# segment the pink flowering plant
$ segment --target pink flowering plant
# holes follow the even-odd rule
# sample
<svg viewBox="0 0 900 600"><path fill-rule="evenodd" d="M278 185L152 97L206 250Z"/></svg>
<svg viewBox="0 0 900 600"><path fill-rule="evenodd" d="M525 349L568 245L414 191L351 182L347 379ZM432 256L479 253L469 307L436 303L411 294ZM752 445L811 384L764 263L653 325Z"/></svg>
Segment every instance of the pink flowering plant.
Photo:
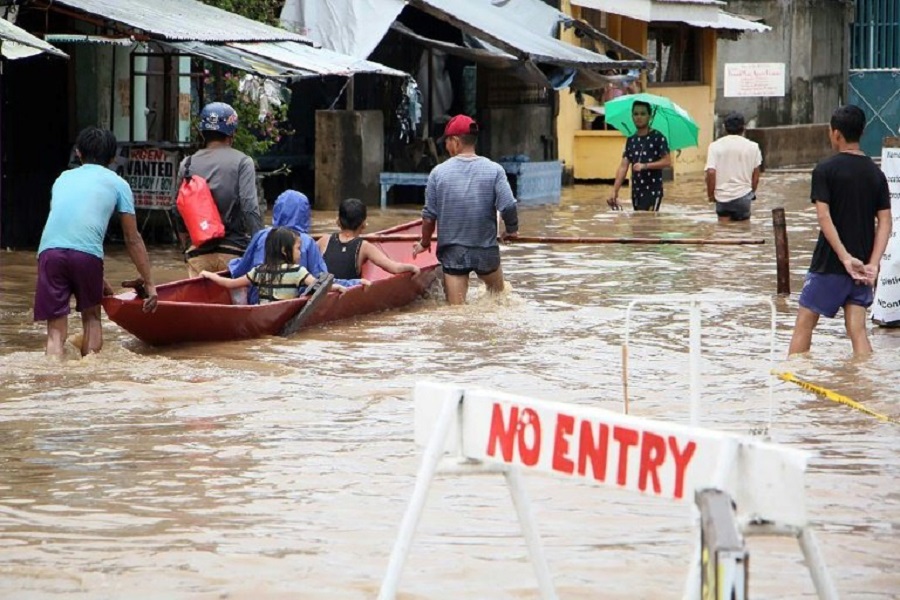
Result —
<svg viewBox="0 0 900 600"><path fill-rule="evenodd" d="M221 79L222 101L231 105L238 114L238 127L234 138L233 147L254 158L265 154L286 136L292 135L293 131L287 118L290 90L272 81L266 81L261 78L239 72L231 72L225 71ZM203 83L206 93L206 102L213 101L217 87L214 76L206 76ZM198 130L194 126L193 131L198 135ZM207 69L204 74L210 74Z"/></svg>

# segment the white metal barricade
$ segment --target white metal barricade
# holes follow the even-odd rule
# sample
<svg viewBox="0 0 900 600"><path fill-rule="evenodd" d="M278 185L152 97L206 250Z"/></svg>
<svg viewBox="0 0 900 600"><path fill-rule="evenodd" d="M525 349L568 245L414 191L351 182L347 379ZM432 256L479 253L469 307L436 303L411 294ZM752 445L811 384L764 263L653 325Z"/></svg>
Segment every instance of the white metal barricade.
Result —
<svg viewBox="0 0 900 600"><path fill-rule="evenodd" d="M820 599L837 600L837 594L807 523L804 479L808 453L745 436L636 417L592 407L543 401L504 393L421 381L415 388L415 442L425 448L410 504L405 512L378 598L382 600L394 600L432 479L439 473L461 476L489 472L502 473L507 481L543 599L557 598L543 548L519 474L528 471L553 474L680 502L691 502L695 490L712 487L726 491L736 502L738 519L750 526L780 533L789 532L798 537ZM686 590L690 600L699 599L700 561L699 553L692 562Z"/></svg>
<svg viewBox="0 0 900 600"><path fill-rule="evenodd" d="M769 349L770 371L775 367L776 310L771 298L746 296L725 297L705 295L683 296L661 296L631 300L626 308L624 331L624 344L622 350L623 370L622 374L624 405L625 412L629 414L629 401L628 358L631 340L632 316L637 305L686 305L689 311L689 359L690 381L690 425L700 426L701 384L702 329L701 318L701 304L745 305L764 304L769 305L770 315L770 336ZM768 417L765 431L753 431L750 433L768 435L773 417L774 378L769 378L768 391Z"/></svg>

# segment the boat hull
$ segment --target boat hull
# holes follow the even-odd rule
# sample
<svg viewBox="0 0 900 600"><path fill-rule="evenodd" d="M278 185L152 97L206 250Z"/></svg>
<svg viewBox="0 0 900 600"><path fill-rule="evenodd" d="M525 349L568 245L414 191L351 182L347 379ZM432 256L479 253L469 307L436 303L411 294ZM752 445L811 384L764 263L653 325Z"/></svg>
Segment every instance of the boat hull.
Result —
<svg viewBox="0 0 900 600"><path fill-rule="evenodd" d="M157 285L158 307L154 313L143 313L141 302L132 291L104 298L102 306L110 319L145 343L156 346L193 342L216 342L249 339L278 334L282 328L306 303L306 297L258 305L233 305L229 290L203 278L193 278ZM423 294L441 272L433 253L420 254L414 261L411 255L411 245L407 242L386 242L379 245L393 260L416 263L421 272L415 276L410 273L390 274L371 264L364 265L363 276L373 282L370 286L357 286L342 294L332 291L306 323L307 327L401 307L409 304ZM420 230L420 220L380 232L414 234Z"/></svg>

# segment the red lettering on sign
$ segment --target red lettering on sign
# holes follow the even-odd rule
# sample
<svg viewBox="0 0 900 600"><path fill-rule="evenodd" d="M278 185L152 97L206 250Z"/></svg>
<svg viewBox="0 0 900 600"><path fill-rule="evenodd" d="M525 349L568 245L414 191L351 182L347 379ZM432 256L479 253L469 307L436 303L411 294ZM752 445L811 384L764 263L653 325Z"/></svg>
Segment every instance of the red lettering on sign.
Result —
<svg viewBox="0 0 900 600"><path fill-rule="evenodd" d="M580 428L578 462L578 474L584 476L586 472L586 462L590 459L593 475L595 479L601 482L605 480L607 464L607 454L609 434L609 427L604 424L598 424L598 429L596 445L594 441L592 425L589 421L581 421Z"/></svg>
<svg viewBox="0 0 900 600"><path fill-rule="evenodd" d="M487 450L488 456L495 456L497 445L499 444L504 462L511 462L513 458L513 445L516 435L518 420L518 407L515 406L511 407L510 416L508 425L504 423L502 406L496 402L493 407L492 418Z"/></svg>
<svg viewBox="0 0 900 600"><path fill-rule="evenodd" d="M657 470L660 465L665 461L666 453L666 441L663 437L650 432L644 431L642 435L639 478L638 486L641 491L646 491L648 475L652 478L653 488L654 493L658 495L661 493L661 488L659 476Z"/></svg>
<svg viewBox="0 0 900 600"><path fill-rule="evenodd" d="M532 466L536 464L540 458L541 442L541 430L539 417L535 411L530 408L525 408L522 413L517 430L519 455L524 466ZM526 433L526 428L531 428L532 433L531 437L531 446L528 445Z"/></svg>
<svg viewBox="0 0 900 600"><path fill-rule="evenodd" d="M681 498L683 495L683 488L686 469L696 449L696 443L690 440L685 446L683 450L678 448L678 440L673 436L669 436L668 440L669 448L671 449L672 457L675 463L675 479L674 498Z"/></svg>
<svg viewBox="0 0 900 600"><path fill-rule="evenodd" d="M637 445L640 436L636 430L619 426L615 426L613 432L614 439L620 443L619 453L617 479L617 484L625 487L627 480L628 452L630 447Z"/></svg>
<svg viewBox="0 0 900 600"><path fill-rule="evenodd" d="M571 474L574 469L574 462L567 456L569 448L569 442L567 438L571 435L574 429L574 419L571 415L558 414L554 442L552 468L556 471Z"/></svg>

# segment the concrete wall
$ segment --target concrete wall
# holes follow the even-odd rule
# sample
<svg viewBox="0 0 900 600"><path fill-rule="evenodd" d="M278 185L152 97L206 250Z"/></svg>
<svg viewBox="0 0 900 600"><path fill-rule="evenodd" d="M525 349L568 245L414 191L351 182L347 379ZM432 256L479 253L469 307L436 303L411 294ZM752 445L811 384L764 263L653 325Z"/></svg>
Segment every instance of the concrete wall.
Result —
<svg viewBox="0 0 900 600"><path fill-rule="evenodd" d="M742 112L752 127L827 122L834 108L846 102L845 91L849 46L849 11L845 3L828 0L730 0L727 6L728 12L759 17L774 29L765 33L744 33L738 41L719 40L718 47L716 114L720 117L732 110ZM786 77L786 95L782 98L725 98L722 77L725 63L770 62L785 63Z"/></svg>
<svg viewBox="0 0 900 600"><path fill-rule="evenodd" d="M829 126L825 123L746 129L746 137L758 143L763 156L763 169L814 164L833 153L828 136Z"/></svg>
<svg viewBox="0 0 900 600"><path fill-rule="evenodd" d="M377 205L380 198L379 175L383 168L384 124L382 111L356 111L336 110L332 111L316 111L315 186L315 205L316 209L335 210L343 199L349 197L359 198L369 205Z"/></svg>
<svg viewBox="0 0 900 600"><path fill-rule="evenodd" d="M531 161L551 160L555 154L555 142L552 138L552 110L550 106L534 105L522 105L500 108L484 108L481 112L481 125L484 132L480 137L479 144L481 152L495 160L502 157L522 154L528 156Z"/></svg>

